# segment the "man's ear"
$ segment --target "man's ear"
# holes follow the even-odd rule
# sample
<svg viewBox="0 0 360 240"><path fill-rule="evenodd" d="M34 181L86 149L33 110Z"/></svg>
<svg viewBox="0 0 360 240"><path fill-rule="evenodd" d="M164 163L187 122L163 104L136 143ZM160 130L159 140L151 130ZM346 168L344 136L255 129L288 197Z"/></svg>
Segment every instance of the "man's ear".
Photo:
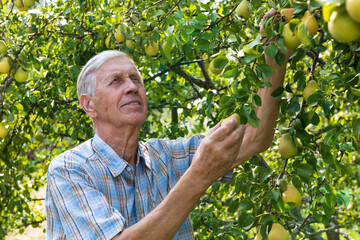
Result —
<svg viewBox="0 0 360 240"><path fill-rule="evenodd" d="M87 94L82 94L80 97L79 101L82 108L91 118L95 118L97 115L95 107L93 101L93 97Z"/></svg>

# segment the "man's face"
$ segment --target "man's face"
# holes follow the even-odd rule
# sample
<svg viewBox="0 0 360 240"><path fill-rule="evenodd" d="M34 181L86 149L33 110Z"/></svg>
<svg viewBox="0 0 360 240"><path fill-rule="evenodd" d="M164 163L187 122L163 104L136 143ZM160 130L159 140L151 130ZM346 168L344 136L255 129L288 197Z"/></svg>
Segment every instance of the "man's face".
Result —
<svg viewBox="0 0 360 240"><path fill-rule="evenodd" d="M145 89L138 71L132 60L124 55L120 57L115 57L108 60L97 69L94 73L97 79L96 86L96 92L92 99L96 114L94 121L98 127L118 127L130 126L141 127L145 121L147 113L147 102Z"/></svg>

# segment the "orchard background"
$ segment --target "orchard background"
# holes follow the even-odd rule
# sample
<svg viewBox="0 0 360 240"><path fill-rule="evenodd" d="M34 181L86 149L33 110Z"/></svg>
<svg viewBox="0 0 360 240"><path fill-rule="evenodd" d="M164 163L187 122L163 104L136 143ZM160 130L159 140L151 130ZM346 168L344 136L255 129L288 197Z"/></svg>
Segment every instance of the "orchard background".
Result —
<svg viewBox="0 0 360 240"><path fill-rule="evenodd" d="M223 185L213 184L191 214L197 239L253 239L258 229L264 236L275 222L281 223L294 239L360 239L360 167L360 148L355 141L360 141L360 103L360 40L340 43L329 32L327 22L333 10L345 8L345 1L266 1L254 0L249 3L250 15L247 19L237 16L235 10L240 2L231 0L138 0L116 1L91 0L77 1L38 1L29 9L21 11L9 0L0 0L0 38L7 47L0 57L9 59L10 72L0 74L0 123L7 128L0 141L0 239L16 228L21 234L27 226L42 226L46 213L35 209L45 200L34 198L32 192L45 187L47 166L53 157L93 136L91 119L79 108L76 90L76 79L81 68L90 57L103 50L113 48L127 52L135 61L143 76L148 98L149 115L140 135L142 140L157 137L175 138L205 132L217 122L235 112L239 114L242 122L257 126L259 121L253 109L262 103L256 91L271 84L267 81L272 69L264 63L264 51L279 63L283 63L284 38L280 36L286 22L280 11L285 8L295 8L291 29L297 31L302 16L308 9L319 24L316 35L310 36L302 31L301 43L295 50L288 64L284 87L275 91L272 96L280 99L281 109L272 148L235 169L231 183ZM277 150L281 136L287 131L296 141L298 154L288 159L282 158ZM293 184L302 193L302 201L299 207L285 205L281 195L285 184ZM280 13L265 23L267 39L277 38L276 42L262 41L259 31L262 18L271 7ZM301 94L310 80L316 81L319 88L306 102ZM15 73L19 67L27 71L28 79L15 80ZM212 67L223 72L216 75L209 70L209 62L216 59ZM145 54L145 47L151 42L155 48ZM17 0L16 5L26 1Z"/></svg>

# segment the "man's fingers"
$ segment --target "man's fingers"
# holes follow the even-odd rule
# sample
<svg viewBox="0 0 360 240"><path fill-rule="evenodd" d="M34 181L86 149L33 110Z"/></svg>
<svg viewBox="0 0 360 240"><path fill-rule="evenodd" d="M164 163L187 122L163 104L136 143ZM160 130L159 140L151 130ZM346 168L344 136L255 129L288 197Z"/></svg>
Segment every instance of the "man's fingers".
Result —
<svg viewBox="0 0 360 240"><path fill-rule="evenodd" d="M236 145L241 145L245 132L246 127L244 126L246 125L241 125L237 128L236 128L226 140L227 141L229 142L229 147L233 147L231 146L238 144Z"/></svg>
<svg viewBox="0 0 360 240"><path fill-rule="evenodd" d="M236 119L232 119L223 124L218 128L211 134L213 139L217 141L221 141L225 139L227 137L237 128L238 124Z"/></svg>
<svg viewBox="0 0 360 240"><path fill-rule="evenodd" d="M221 126L221 122L218 123L212 128L208 131L206 135L209 136Z"/></svg>

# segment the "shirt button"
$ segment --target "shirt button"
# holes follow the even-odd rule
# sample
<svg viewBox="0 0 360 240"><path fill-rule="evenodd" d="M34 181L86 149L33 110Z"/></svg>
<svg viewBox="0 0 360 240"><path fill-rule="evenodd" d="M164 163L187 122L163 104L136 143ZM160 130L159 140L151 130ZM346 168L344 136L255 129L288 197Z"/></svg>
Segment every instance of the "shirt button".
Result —
<svg viewBox="0 0 360 240"><path fill-rule="evenodd" d="M128 172L131 172L131 167L129 166L127 166L126 169Z"/></svg>

